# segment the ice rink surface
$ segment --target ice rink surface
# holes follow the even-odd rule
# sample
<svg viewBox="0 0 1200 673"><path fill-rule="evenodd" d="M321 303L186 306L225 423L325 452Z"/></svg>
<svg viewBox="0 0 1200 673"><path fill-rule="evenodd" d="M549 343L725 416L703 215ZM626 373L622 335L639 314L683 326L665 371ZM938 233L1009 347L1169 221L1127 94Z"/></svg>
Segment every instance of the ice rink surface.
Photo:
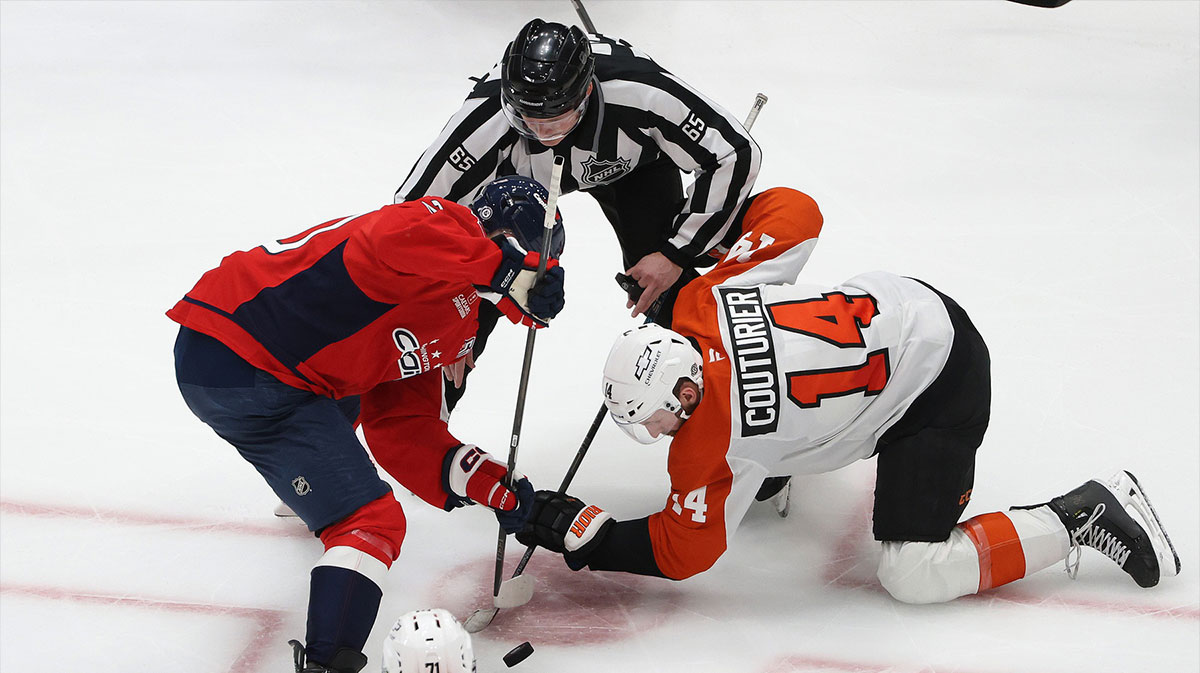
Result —
<svg viewBox="0 0 1200 673"><path fill-rule="evenodd" d="M1076 582L1056 567L982 596L921 608L893 602L877 583L868 521L874 464L798 479L790 518L756 507L715 569L682 583L568 570L547 553L534 558L539 592L475 639L481 673L501 671L501 654L528 639L537 651L515 670L549 673L1178 672L1200 668L1200 420L1200 3L1077 1L1052 11L1003 2L590 2L587 7L601 32L626 39L741 117L759 90L771 98L753 131L765 154L758 190L784 184L814 196L827 218L822 239L802 278L833 283L876 268L920 277L960 301L988 340L993 360L994 404L968 516L1043 500L1124 467L1144 483L1180 551L1184 573L1144 591L1096 551L1086 550ZM0 3L0 308L0 668L6 673L258 673L291 671L287 638L303 638L308 571L322 547L297 524L271 516L276 500L254 470L188 412L174 385L171 352L176 326L162 314L225 254L383 205L480 75L532 15L572 23L572 5L562 2L201 3ZM557 485L598 406L600 367L612 339L632 321L612 277L620 264L614 237L590 197L575 193L560 201L567 225L567 310L537 341L519 465L542 488ZM393 619L410 608L446 607L462 617L489 598L496 521L480 507L443 514L400 490L410 529L367 649L375 672L382 640ZM660 509L666 496L665 446L640 447L606 424L570 490L626 519ZM525 330L500 326L451 425L459 437L504 455L511 424Z"/></svg>

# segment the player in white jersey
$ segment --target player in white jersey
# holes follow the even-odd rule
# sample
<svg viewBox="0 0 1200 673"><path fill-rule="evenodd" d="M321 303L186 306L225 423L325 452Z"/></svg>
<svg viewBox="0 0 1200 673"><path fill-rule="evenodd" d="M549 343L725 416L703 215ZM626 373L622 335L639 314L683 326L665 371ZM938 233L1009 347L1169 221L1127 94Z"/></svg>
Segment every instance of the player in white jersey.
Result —
<svg viewBox="0 0 1200 673"><path fill-rule="evenodd" d="M990 406L990 358L983 340L959 304L923 282L883 272L865 273L832 288L796 282L815 244L823 222L815 201L798 191L775 188L754 197L742 221L744 235L713 270L685 286L674 309L673 331L649 324L627 332L616 341L606 364L602 391L611 416L629 434L643 443L672 436L668 464L672 490L662 511L641 519L618 522L600 508L551 491L539 491L533 513L518 539L562 552L572 569L612 570L683 579L708 569L720 557L766 476L828 472L874 456L877 462L873 533L884 545L878 573L882 585L898 600L916 603L939 602L1007 583L1063 560L1082 544L1101 550L1145 588L1179 571L1179 560L1137 481L1126 471L1103 483L1095 480L1044 504L981 515L959 522L973 489L975 452L987 429Z"/></svg>

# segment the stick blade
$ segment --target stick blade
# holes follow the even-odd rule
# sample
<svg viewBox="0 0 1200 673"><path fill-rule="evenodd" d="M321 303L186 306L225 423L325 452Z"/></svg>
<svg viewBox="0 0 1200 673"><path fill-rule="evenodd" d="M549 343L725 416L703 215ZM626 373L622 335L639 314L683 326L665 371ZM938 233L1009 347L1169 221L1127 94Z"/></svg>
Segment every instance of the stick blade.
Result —
<svg viewBox="0 0 1200 673"><path fill-rule="evenodd" d="M498 612L498 608L482 608L475 611L467 617L463 624L465 630L469 633L477 633L488 627L494 619Z"/></svg>
<svg viewBox="0 0 1200 673"><path fill-rule="evenodd" d="M500 589L493 602L495 608L502 609L514 608L524 605L532 598L536 585L536 578L523 574L504 581L501 585Z"/></svg>

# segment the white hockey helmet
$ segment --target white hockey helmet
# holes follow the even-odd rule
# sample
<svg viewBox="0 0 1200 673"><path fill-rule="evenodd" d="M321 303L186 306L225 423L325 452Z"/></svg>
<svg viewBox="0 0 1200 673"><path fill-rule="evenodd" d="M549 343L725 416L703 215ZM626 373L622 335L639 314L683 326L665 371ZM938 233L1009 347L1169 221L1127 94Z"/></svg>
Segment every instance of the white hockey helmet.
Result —
<svg viewBox="0 0 1200 673"><path fill-rule="evenodd" d="M382 673L428 673L431 669L443 673L476 673L476 663L470 635L449 611L442 609L428 609L408 612L399 618L393 626L383 645Z"/></svg>
<svg viewBox="0 0 1200 673"><path fill-rule="evenodd" d="M682 335L652 323L648 323L622 333L612 347L605 365L602 389L605 404L617 425L631 437L643 444L653 443L662 437L652 437L642 424L657 410L664 409L672 413L680 412L683 406L674 391L678 380L682 378L690 380L703 390L701 354Z"/></svg>

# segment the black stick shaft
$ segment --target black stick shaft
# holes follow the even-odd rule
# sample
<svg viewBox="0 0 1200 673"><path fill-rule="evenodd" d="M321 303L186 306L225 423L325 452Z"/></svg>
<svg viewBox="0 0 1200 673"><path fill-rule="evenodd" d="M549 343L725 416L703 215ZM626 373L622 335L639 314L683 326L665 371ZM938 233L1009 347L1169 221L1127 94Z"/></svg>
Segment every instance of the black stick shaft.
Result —
<svg viewBox="0 0 1200 673"><path fill-rule="evenodd" d="M591 34L597 34L597 31L581 1L582 0L572 0L572 4L585 28L586 31Z"/></svg>
<svg viewBox="0 0 1200 673"><path fill-rule="evenodd" d="M599 428L607 412L606 406L602 403L586 435L557 491L560 495L564 493L571 483ZM529 545L519 563L515 569L512 578L521 575L536 549L536 545Z"/></svg>
<svg viewBox="0 0 1200 673"><path fill-rule="evenodd" d="M512 476L515 469L528 385L537 330L535 326L530 326L527 333L522 367L511 435L506 475L502 480L503 485L511 490L513 483ZM566 160L559 156L555 158L548 195L540 256L534 284L540 281L545 273L552 245L552 233L557 217L557 201L562 170ZM499 594L503 578L507 533L501 526L498 532L497 550L493 592L494 599Z"/></svg>

